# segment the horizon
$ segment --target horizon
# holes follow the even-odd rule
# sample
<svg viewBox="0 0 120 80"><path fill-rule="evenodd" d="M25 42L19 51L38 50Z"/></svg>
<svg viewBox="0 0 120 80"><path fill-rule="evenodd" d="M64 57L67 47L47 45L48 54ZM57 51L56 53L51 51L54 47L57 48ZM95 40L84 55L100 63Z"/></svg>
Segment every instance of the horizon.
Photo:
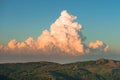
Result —
<svg viewBox="0 0 120 80"><path fill-rule="evenodd" d="M18 64L21 63L19 64L30 63L39 63L43 62L47 63L45 62L51 63L64 64L69 64L74 63L83 62L96 61L103 59L106 60L119 61L120 61L120 60L111 59L103 58L97 58L99 59L94 59L88 60L78 61L68 62L62 63L64 62L51 61L38 61L28 62L30 61L22 62L13 62L3 63L5 62L1 63L0 64Z"/></svg>

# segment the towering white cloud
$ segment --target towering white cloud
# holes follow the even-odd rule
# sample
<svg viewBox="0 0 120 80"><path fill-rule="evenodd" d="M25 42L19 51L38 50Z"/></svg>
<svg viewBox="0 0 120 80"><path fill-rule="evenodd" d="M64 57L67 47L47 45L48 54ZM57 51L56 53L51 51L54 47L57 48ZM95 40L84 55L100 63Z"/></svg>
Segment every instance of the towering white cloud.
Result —
<svg viewBox="0 0 120 80"><path fill-rule="evenodd" d="M56 47L60 49L60 51L70 54L74 55L84 53L84 44L83 46L79 33L78 35L78 31L82 29L82 26L78 23L73 21L78 17L69 14L69 12L68 14L66 10L64 11L62 11L61 16L55 21L56 22L52 24L50 28L50 32L46 30L45 31L44 30L42 34L38 39L38 46L41 50L41 48L46 48L47 46L51 47L55 46L53 47Z"/></svg>
<svg viewBox="0 0 120 80"><path fill-rule="evenodd" d="M8 44L7 46L0 45L0 51L8 52L11 51L14 53L18 52L19 53L23 53L27 51L27 52L34 53L36 52L42 54L46 54L48 53L53 54L58 53L62 54L63 53L69 55L79 55L87 53L89 53L95 49L104 51L108 51L109 47L109 46L106 45L101 41L92 42L88 45L90 46L85 46L87 45L83 44L83 36L78 32L81 32L82 26L77 22L74 21L78 18L77 17L70 14L65 10L63 11L62 11L60 16L50 27L50 31L46 30L44 30L40 36L39 36L37 40L35 40L31 37L30 37L23 42L19 42L15 39L11 40Z"/></svg>

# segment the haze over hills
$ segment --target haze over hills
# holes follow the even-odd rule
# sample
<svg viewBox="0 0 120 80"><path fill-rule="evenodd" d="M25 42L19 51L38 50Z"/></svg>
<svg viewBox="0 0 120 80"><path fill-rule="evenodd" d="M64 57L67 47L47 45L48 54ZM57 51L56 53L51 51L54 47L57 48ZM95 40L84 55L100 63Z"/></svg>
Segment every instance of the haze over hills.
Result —
<svg viewBox="0 0 120 80"><path fill-rule="evenodd" d="M0 64L0 80L120 80L120 61L104 59L105 58L102 58L95 61L89 61L77 62L65 64L61 64L57 63L44 61L38 62L21 63L10 63Z"/></svg>

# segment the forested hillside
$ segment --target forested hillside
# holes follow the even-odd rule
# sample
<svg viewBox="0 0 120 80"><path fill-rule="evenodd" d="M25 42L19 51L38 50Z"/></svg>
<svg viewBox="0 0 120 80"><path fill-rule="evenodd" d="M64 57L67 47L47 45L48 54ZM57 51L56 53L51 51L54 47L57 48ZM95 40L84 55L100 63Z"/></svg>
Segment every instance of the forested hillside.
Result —
<svg viewBox="0 0 120 80"><path fill-rule="evenodd" d="M0 80L120 80L120 61L111 60L103 59L98 59L100 60L92 61L78 62L66 64L62 64L50 62L43 61L41 62L37 62L21 63L12 63L0 64Z"/></svg>

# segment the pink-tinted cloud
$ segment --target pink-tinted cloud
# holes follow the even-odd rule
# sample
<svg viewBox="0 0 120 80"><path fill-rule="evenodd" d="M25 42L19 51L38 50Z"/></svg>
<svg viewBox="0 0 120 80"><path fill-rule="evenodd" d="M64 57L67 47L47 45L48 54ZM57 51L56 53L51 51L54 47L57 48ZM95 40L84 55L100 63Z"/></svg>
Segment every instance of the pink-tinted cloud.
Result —
<svg viewBox="0 0 120 80"><path fill-rule="evenodd" d="M101 51L105 51L105 52L109 50L109 46L102 42L103 41L98 40L95 42L90 42L89 44L89 48L94 49L92 50L97 49Z"/></svg>
<svg viewBox="0 0 120 80"><path fill-rule="evenodd" d="M41 49L43 49L49 46L51 50L51 46L52 48L53 46L59 48L60 50L60 51L70 54L74 55L79 54L85 53L84 52L84 44L83 46L79 33L78 35L78 31L82 29L82 26L78 23L73 21L78 17L69 14L69 13L66 12L68 11L62 11L61 16L52 24L50 28L50 32L46 30L45 31L44 30L42 34L38 39L38 47Z"/></svg>
<svg viewBox="0 0 120 80"><path fill-rule="evenodd" d="M99 48L99 47L103 46L103 42L98 40L95 42L91 42L89 45L90 48L95 49Z"/></svg>
<svg viewBox="0 0 120 80"><path fill-rule="evenodd" d="M83 41L83 36L78 32L81 32L82 26L77 22L74 21L78 18L77 17L70 14L65 10L63 11L62 11L60 16L50 27L50 31L46 30L44 30L40 36L39 36L37 40L35 40L31 37L30 37L24 41L23 42L19 42L15 39L12 40L8 42L8 44L6 46L0 45L0 51L4 52L19 53L24 53L28 52L32 54L35 54L36 52L42 54L50 54L48 55L59 53L59 54L74 55L80 55L84 54L89 53L95 49L101 50L107 52L109 48L110 47L106 45L101 41L92 42L88 45L90 46L85 45Z"/></svg>

